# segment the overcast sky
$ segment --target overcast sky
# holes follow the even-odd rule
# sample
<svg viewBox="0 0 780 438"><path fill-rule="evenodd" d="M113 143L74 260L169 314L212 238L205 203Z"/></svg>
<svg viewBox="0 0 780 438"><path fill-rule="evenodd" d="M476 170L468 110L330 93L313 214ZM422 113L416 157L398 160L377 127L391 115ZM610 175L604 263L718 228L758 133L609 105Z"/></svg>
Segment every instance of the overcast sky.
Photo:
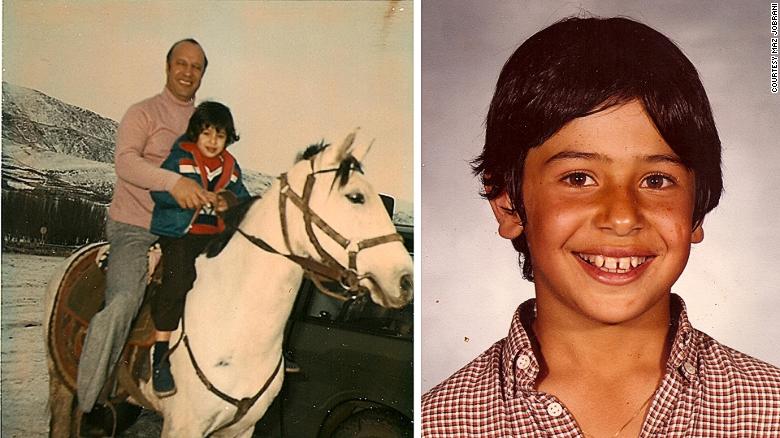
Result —
<svg viewBox="0 0 780 438"><path fill-rule="evenodd" d="M487 202L478 197L479 184L469 171L468 162L480 152L484 137L484 120L500 69L517 46L536 32L566 16L586 12L604 16L625 15L646 23L673 39L697 67L712 104L715 119L724 148L725 192L719 207L704 220L705 242L694 246L687 269L673 290L685 298L693 324L725 344L780 366L780 316L780 233L777 229L780 215L780 152L777 123L780 118L780 95L770 93L770 1L500 1L424 0L422 10L422 280L422 390L428 390L507 334L513 311L523 301L533 296L533 285L521 278L515 250L497 235L497 226Z"/></svg>
<svg viewBox="0 0 780 438"><path fill-rule="evenodd" d="M297 151L323 138L338 143L355 127L361 127L358 142L376 141L365 162L367 175L377 189L409 201L413 199L413 7L412 1L348 2L229 2L177 1L155 2L103 1L99 2L17 1L3 3L3 81L31 88L118 121L131 104L160 92L165 84L165 56L172 42L193 36L204 48L210 62L196 101L207 99L223 102L232 110L242 140L231 148L242 166L275 175L289 169Z"/></svg>

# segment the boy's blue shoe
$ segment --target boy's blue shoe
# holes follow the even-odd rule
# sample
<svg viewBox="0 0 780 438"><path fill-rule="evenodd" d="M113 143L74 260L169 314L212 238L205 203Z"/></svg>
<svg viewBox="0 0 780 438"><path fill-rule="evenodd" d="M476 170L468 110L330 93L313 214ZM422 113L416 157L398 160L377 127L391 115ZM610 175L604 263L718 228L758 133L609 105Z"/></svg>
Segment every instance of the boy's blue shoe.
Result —
<svg viewBox="0 0 780 438"><path fill-rule="evenodd" d="M175 383L170 368L170 363L167 359L162 361L159 365L154 367L153 372L153 388L156 395L161 398L170 396L176 393Z"/></svg>

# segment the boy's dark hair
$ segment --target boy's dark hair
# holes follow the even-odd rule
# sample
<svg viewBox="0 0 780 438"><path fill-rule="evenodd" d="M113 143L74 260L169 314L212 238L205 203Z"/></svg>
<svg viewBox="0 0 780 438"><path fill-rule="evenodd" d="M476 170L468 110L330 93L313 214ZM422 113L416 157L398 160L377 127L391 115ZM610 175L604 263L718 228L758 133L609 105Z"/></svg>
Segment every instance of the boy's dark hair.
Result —
<svg viewBox="0 0 780 438"><path fill-rule="evenodd" d="M205 51L202 47L195 39L191 38L186 38L176 42L172 45L167 53L166 58L167 65L170 66L172 55L175 47L181 43L186 42L194 44L200 47L203 53L204 58L203 73L205 74L208 64L208 60Z"/></svg>
<svg viewBox="0 0 780 438"><path fill-rule="evenodd" d="M239 136L235 131L233 118L229 108L221 103L210 101L206 101L198 105L190 119L185 135L186 139L192 142L196 142L201 132L207 128L212 127L217 130L224 129L227 135L225 147L239 140Z"/></svg>
<svg viewBox="0 0 780 438"><path fill-rule="evenodd" d="M695 225L700 225L705 215L717 205L722 191L721 146L708 99L695 68L678 47L665 36L644 24L625 18L585 18L571 17L556 23L530 37L508 59L500 74L486 120L485 149L472 163L473 172L480 177L485 188L484 197L493 199L506 192L523 223L527 224L522 195L523 164L529 150L540 145L571 121L635 99L642 103L661 135L689 170L694 172L696 196L692 220ZM511 242L519 253L524 278L533 281L531 255L524 233Z"/></svg>

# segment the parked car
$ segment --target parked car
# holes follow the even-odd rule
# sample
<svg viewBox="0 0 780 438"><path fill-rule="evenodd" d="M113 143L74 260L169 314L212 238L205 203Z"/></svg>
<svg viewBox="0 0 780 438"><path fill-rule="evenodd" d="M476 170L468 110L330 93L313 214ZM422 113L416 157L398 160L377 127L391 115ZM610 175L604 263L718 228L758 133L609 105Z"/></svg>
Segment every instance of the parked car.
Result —
<svg viewBox="0 0 780 438"><path fill-rule="evenodd" d="M299 365L300 371L287 373L283 389L264 417L255 428L254 437L412 437L413 399L413 304L400 309L386 309L376 305L366 296L344 303L320 293L310 281L305 280L300 289L287 325L284 348L287 356ZM413 226L397 225L397 230L404 238L404 244L411 254L413 250Z"/></svg>

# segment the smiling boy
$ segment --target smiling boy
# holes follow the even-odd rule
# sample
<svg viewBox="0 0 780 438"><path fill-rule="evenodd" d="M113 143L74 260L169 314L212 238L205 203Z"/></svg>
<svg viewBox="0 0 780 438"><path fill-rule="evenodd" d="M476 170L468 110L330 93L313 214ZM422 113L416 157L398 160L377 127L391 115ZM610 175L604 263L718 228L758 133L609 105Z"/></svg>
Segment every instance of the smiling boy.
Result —
<svg viewBox="0 0 780 438"><path fill-rule="evenodd" d="M424 437L452 436L661 437L704 436L780 436L780 373L778 369L722 345L690 325L682 299L670 291L687 264L691 244L702 242L704 216L718 204L722 187L720 142L706 95L693 65L669 39L647 26L625 18L569 18L544 29L522 44L508 60L500 75L487 118L485 147L474 163L499 226L499 235L510 240L519 253L524 277L534 282L536 299L522 304L515 314L509 335L423 397L422 428Z"/></svg>
<svg viewBox="0 0 780 438"><path fill-rule="evenodd" d="M230 207L251 197L243 184L241 169L235 158L225 148L239 140L229 108L219 102L207 101L197 106L188 123L187 130L173 145L170 153L161 166L197 183L205 190L211 202L198 209L182 208L170 192L154 191L150 193L155 203L150 230L160 237L159 242L163 252L161 260L163 271L161 284L151 299L151 313L156 329L156 341L153 353L153 389L160 398L175 394L176 389L167 354L171 332L177 328L183 312L186 294L191 288L196 277L195 260L202 253L214 236L226 228L220 215Z"/></svg>

